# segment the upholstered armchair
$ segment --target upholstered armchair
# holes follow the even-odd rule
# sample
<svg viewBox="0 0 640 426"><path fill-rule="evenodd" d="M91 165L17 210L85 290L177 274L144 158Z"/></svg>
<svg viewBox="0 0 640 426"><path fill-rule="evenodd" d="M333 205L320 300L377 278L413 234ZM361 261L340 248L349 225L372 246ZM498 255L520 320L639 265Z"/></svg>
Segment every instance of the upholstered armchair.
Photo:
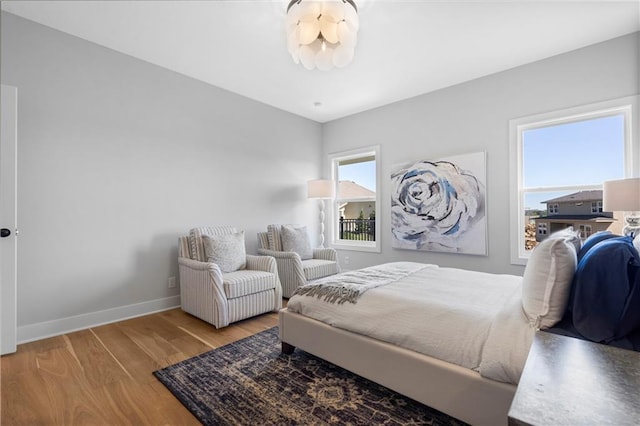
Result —
<svg viewBox="0 0 640 426"><path fill-rule="evenodd" d="M283 297L289 298L298 287L304 285L310 281L320 278L339 273L340 269L335 248L311 248L308 237L306 227L295 225L275 225L268 225L268 231L258 233L258 254L272 256L276 260L278 272L281 281L283 292Z"/></svg>
<svg viewBox="0 0 640 426"><path fill-rule="evenodd" d="M227 226L203 227L191 229L188 236L179 237L178 261L180 282L181 308L186 312L212 324L217 328L225 327L231 323L264 313L281 309L282 305L282 291L275 258L267 256L246 255L244 240L244 231L237 232L235 228Z"/></svg>

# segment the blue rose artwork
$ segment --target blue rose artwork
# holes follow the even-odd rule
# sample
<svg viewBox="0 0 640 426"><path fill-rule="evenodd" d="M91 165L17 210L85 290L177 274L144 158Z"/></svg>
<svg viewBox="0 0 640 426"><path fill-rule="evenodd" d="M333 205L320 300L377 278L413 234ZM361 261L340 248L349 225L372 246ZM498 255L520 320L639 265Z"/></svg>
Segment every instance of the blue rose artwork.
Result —
<svg viewBox="0 0 640 426"><path fill-rule="evenodd" d="M487 255L487 237L485 212L486 153L480 152L431 161L425 160L416 162L407 167L402 167L391 174L391 210L392 244L394 248L482 255Z"/></svg>

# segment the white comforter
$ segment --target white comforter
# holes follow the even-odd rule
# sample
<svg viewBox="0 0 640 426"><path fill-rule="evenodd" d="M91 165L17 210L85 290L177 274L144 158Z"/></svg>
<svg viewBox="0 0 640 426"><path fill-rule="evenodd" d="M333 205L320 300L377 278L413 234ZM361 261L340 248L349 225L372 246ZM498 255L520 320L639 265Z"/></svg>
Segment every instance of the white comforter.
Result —
<svg viewBox="0 0 640 426"><path fill-rule="evenodd" d="M334 326L381 340L477 371L485 377L505 382L518 383L534 333L521 308L521 276L491 274L410 262L396 262L363 269L363 273L381 271L401 276L398 280L380 285L373 286L361 295L357 303L327 303L316 297L295 295L288 302L288 309Z"/></svg>

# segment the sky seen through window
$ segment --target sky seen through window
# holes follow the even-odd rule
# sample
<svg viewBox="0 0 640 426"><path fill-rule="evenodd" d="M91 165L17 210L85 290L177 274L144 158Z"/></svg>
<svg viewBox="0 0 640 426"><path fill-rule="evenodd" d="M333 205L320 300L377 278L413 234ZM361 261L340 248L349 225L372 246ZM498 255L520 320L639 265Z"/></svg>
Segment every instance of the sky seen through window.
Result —
<svg viewBox="0 0 640 426"><path fill-rule="evenodd" d="M598 185L607 180L624 178L624 115L619 114L610 116L527 130L523 134L524 188L530 188L581 185ZM525 208L545 210L546 206L543 202L575 191L552 191L546 192L529 192L525 194Z"/></svg>

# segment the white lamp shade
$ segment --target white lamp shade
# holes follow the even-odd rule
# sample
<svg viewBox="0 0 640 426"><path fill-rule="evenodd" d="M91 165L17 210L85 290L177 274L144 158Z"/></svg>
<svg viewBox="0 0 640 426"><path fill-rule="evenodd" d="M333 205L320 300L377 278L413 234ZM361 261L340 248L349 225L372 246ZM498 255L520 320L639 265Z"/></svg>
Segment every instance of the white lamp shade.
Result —
<svg viewBox="0 0 640 426"><path fill-rule="evenodd" d="M333 62L336 67L343 67L350 63L353 57L354 52L354 48L349 48L343 45L339 45L334 51L333 58Z"/></svg>
<svg viewBox="0 0 640 426"><path fill-rule="evenodd" d="M337 33L337 24L331 16L322 16L320 20L321 32L325 40L330 43L338 43L339 39Z"/></svg>
<svg viewBox="0 0 640 426"><path fill-rule="evenodd" d="M327 46L324 50L320 50L316 55L315 60L316 65L319 70L325 71L330 69L334 67L333 60L333 49Z"/></svg>
<svg viewBox="0 0 640 426"><path fill-rule="evenodd" d="M349 25L343 21L338 24L337 29L337 34L340 41L341 45L352 48L356 46L357 40L357 33L349 27Z"/></svg>
<svg viewBox="0 0 640 426"><path fill-rule="evenodd" d="M304 45L299 47L299 58L304 67L310 70L315 69L315 56L316 54L312 47Z"/></svg>
<svg viewBox="0 0 640 426"><path fill-rule="evenodd" d="M307 186L307 198L314 199L329 199L334 197L335 191L335 183L331 180L326 180L321 179L315 180L308 181Z"/></svg>
<svg viewBox="0 0 640 426"><path fill-rule="evenodd" d="M304 18L299 22L298 27L298 33L299 43L305 45L311 44L313 42L318 38L320 31L320 23L314 16L309 15L306 20Z"/></svg>
<svg viewBox="0 0 640 426"><path fill-rule="evenodd" d="M603 211L612 212L616 211L631 212L635 212L640 211L640 178L630 178L628 179L615 180L603 182Z"/></svg>
<svg viewBox="0 0 640 426"><path fill-rule="evenodd" d="M344 9L345 15L345 21L352 26L356 32L359 28L359 18L355 9L351 8L346 8Z"/></svg>
<svg viewBox="0 0 640 426"><path fill-rule="evenodd" d="M321 1L303 1L296 5L300 10L301 15L312 15L315 17L319 16L322 12L323 2Z"/></svg>
<svg viewBox="0 0 640 426"><path fill-rule="evenodd" d="M355 47L358 39L357 34L359 23L356 6L354 0L325 0L321 1L303 0L292 0L288 8L286 21L287 47L295 63L301 63L307 69L329 70L335 66L342 67L347 65L353 60ZM311 49L304 49L305 45Z"/></svg>
<svg viewBox="0 0 640 426"><path fill-rule="evenodd" d="M322 4L322 8L321 13L324 16L330 16L333 18L333 22L337 22L343 20L345 17L345 11L346 7L342 1L329 1L325 0ZM352 9L351 7L348 8Z"/></svg>

